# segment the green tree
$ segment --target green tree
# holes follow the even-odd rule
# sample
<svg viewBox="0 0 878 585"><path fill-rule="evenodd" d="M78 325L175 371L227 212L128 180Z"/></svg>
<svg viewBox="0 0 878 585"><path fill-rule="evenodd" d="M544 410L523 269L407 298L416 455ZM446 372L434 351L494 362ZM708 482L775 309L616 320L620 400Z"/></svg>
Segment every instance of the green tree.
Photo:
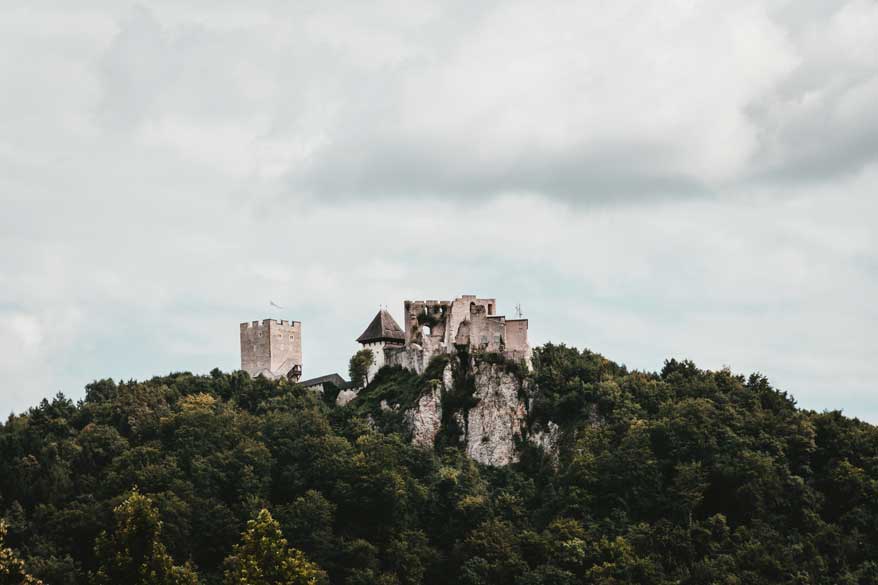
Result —
<svg viewBox="0 0 878 585"><path fill-rule="evenodd" d="M93 576L93 584L98 585L113 585L123 583L127 585L197 585L198 579L193 569L187 565L176 567L161 540L162 523L157 510L149 498L135 490L125 501L114 509L115 527L111 534L104 532L97 539L95 552L100 566Z"/></svg>
<svg viewBox="0 0 878 585"><path fill-rule="evenodd" d="M700 462L679 463L675 469L675 474L670 492L674 505L686 518L688 526L692 526L694 510L702 503L705 492L710 485Z"/></svg>
<svg viewBox="0 0 878 585"><path fill-rule="evenodd" d="M7 531L7 525L0 519L0 585L43 585L41 581L29 575L25 571L24 562L16 556L12 549L3 547Z"/></svg>
<svg viewBox="0 0 878 585"><path fill-rule="evenodd" d="M370 349L366 348L359 351L350 359L349 366L349 374L352 384L357 388L363 387L368 381L368 373L369 369L374 363L374 354Z"/></svg>
<svg viewBox="0 0 878 585"><path fill-rule="evenodd" d="M318 566L307 560L302 552L289 546L280 529L279 524L266 509L262 509L254 520L250 520L239 544L235 545L231 556L225 560L224 585L320 585L326 583L326 575Z"/></svg>

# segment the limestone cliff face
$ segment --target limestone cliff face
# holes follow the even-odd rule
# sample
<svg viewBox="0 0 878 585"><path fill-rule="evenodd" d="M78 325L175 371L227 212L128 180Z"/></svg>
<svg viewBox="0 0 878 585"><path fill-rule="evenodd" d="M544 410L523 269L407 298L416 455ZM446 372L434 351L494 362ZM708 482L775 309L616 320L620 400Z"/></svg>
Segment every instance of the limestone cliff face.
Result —
<svg viewBox="0 0 878 585"><path fill-rule="evenodd" d="M467 454L474 459L488 465L501 466L518 461L516 441L521 439L525 424L527 414L524 402L519 397L521 383L515 376L505 371L501 365L483 364L475 369L475 383L477 404L466 413L465 441Z"/></svg>
<svg viewBox="0 0 878 585"><path fill-rule="evenodd" d="M561 428L555 423L549 420L548 424L532 427L528 435L528 441L540 449L549 456L554 465L558 463L561 434Z"/></svg>
<svg viewBox="0 0 878 585"><path fill-rule="evenodd" d="M428 392L421 396L415 407L405 413L405 417L412 431L412 443L420 447L432 449L437 435L441 428L442 416L442 392L452 387L453 382L450 364L443 371L442 381L437 381Z"/></svg>
<svg viewBox="0 0 878 585"><path fill-rule="evenodd" d="M471 407L446 414L458 423L461 433L460 438L462 446L470 457L483 464L501 466L516 462L519 456L517 445L524 433L527 411L522 397L525 393L520 380L502 365L486 363L472 363L473 390ZM453 369L450 363L444 370L441 380L437 380L430 391L421 396L415 407L406 412L406 419L410 426L414 444L431 449L442 426L443 414L443 396L455 391Z"/></svg>

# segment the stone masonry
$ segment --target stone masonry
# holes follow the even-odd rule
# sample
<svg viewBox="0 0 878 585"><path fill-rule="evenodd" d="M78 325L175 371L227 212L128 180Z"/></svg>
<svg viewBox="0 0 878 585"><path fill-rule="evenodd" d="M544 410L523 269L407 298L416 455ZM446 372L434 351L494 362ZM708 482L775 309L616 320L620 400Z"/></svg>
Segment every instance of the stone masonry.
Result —
<svg viewBox="0 0 878 585"><path fill-rule="evenodd" d="M302 373L301 322L295 321L264 319L265 320L240 323L241 369L248 372L252 378L261 375L269 379L289 378L298 381Z"/></svg>
<svg viewBox="0 0 878 585"><path fill-rule="evenodd" d="M479 298L474 295L464 295L452 301L429 300L404 302L405 330L404 347L389 349L387 363L400 365L420 372L434 355L452 352L458 347L466 346L469 350L477 352L483 351L500 353L508 358L523 361L530 365L531 353L527 338L528 323L527 319L508 319L504 316L496 314L496 298Z"/></svg>

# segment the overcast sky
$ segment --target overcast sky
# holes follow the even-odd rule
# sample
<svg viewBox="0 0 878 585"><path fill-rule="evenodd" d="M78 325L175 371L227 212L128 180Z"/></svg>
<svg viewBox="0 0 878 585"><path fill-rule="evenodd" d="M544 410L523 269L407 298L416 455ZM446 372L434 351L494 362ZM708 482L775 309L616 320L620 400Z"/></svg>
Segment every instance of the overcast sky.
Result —
<svg viewBox="0 0 878 585"><path fill-rule="evenodd" d="M60 390L78 400L90 380L239 368L238 323L272 316L303 321L304 376L345 371L357 337L383 304L401 321L403 298L449 298L466 293L497 297L501 312L522 304L533 345L551 341L589 348L636 369L657 370L668 357L693 359L702 368L762 373L809 409L834 409L878 423L878 237L878 3L874 0L744 0L637 2L251 2L29 1L0 6L0 413L17 412Z"/></svg>

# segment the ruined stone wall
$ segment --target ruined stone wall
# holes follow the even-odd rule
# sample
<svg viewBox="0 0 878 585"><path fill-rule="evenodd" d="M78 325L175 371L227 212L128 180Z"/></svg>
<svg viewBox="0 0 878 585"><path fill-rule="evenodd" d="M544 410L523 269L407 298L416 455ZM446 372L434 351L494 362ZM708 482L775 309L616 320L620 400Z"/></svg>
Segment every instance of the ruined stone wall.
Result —
<svg viewBox="0 0 878 585"><path fill-rule="evenodd" d="M506 338L506 350L512 352L529 353L528 336L528 319L516 319L514 320L506 320L505 330Z"/></svg>
<svg viewBox="0 0 878 585"><path fill-rule="evenodd" d="M408 300L404 302L405 341L406 345L413 343L423 345L432 341L434 346L441 343L450 348L454 342L461 324L470 318L471 306L482 307L488 317L494 315L496 310L496 299L491 298L485 299L478 298L474 295L464 295L452 301L444 301L434 300L416 301ZM432 338L427 341L426 337Z"/></svg>
<svg viewBox="0 0 878 585"><path fill-rule="evenodd" d="M295 365L302 366L301 323L296 321L266 319L260 322L240 323L241 369L253 376L262 375L268 378L283 378Z"/></svg>
<svg viewBox="0 0 878 585"><path fill-rule="evenodd" d="M432 337L436 343L443 341L446 336L448 310L451 302L437 300L415 301L405 300L404 305L404 317L405 345L415 343L422 346L427 341L425 337Z"/></svg>
<svg viewBox="0 0 878 585"><path fill-rule="evenodd" d="M386 362L409 368L420 373L430 358L441 353L454 352L456 345L467 345L478 351L487 351L501 353L509 359L523 361L530 367L532 355L528 342L528 319L507 320L502 316L496 315L496 298L479 298L474 295L464 295L452 301L404 301L405 327L405 347L416 351L423 350L419 356L410 355L396 355L393 360Z"/></svg>
<svg viewBox="0 0 878 585"><path fill-rule="evenodd" d="M455 342L461 323L470 319L471 310L471 306L479 307L483 307L486 315L493 315L496 308L496 299L480 299L473 295L464 295L451 302L446 324L444 342L450 347Z"/></svg>
<svg viewBox="0 0 878 585"><path fill-rule="evenodd" d="M414 372L419 375L423 373L432 356L432 352L427 352L422 348L410 346L402 347L388 346L384 348L384 354L385 364L391 366L399 366Z"/></svg>
<svg viewBox="0 0 878 585"><path fill-rule="evenodd" d="M502 351L505 343L505 319L500 316L488 316L486 306L472 304L470 308L469 320L461 323L458 329L458 334L454 341L458 345L468 345L475 350L497 352Z"/></svg>

